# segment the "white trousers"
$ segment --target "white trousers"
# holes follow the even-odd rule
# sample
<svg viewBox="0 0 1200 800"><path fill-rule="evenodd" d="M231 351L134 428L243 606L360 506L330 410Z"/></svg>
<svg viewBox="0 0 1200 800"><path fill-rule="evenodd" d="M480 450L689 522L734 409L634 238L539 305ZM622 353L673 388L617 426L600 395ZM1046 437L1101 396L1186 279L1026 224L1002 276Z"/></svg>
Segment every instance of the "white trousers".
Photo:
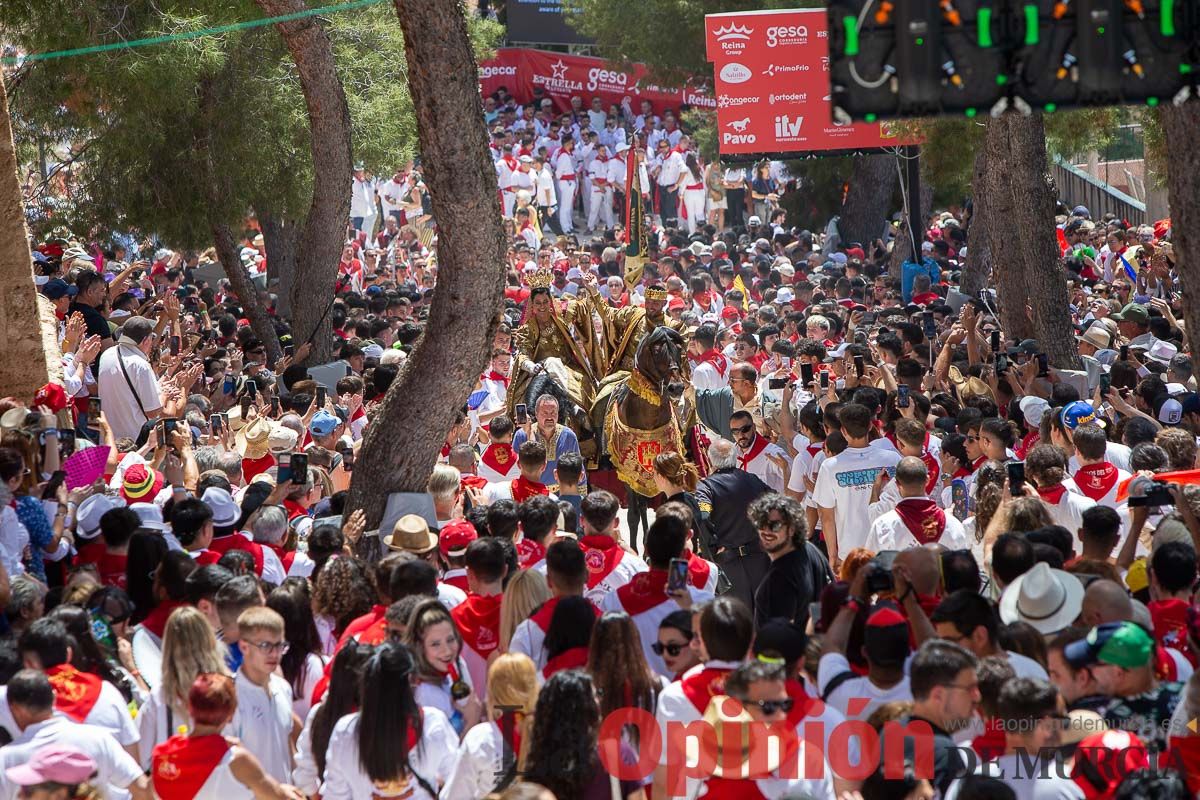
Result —
<svg viewBox="0 0 1200 800"><path fill-rule="evenodd" d="M569 233L573 231L574 198L577 184L575 180L558 181L559 205L559 222L563 233Z"/></svg>
<svg viewBox="0 0 1200 800"><path fill-rule="evenodd" d="M687 226L689 235L694 234L699 227L705 223L704 209L705 203L705 189L692 190L684 189L682 193L683 202L687 212Z"/></svg>
<svg viewBox="0 0 1200 800"><path fill-rule="evenodd" d="M591 196L591 206L588 216L588 230L597 230L597 222L602 218L605 229L613 227L613 194L612 187L607 185L603 187L593 185Z"/></svg>

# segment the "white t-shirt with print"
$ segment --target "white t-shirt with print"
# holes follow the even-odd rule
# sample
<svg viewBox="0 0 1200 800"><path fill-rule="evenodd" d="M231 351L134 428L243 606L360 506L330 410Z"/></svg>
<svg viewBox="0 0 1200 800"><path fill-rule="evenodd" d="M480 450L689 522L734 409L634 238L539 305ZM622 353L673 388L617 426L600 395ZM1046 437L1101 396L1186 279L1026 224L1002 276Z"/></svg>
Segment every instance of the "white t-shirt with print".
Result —
<svg viewBox="0 0 1200 800"><path fill-rule="evenodd" d="M836 456L826 459L819 468L813 498L819 509L834 509L839 560L844 559L850 551L864 544L870 527L869 504L872 487L879 472L886 469L891 474L900 459L899 453L870 447L848 448Z"/></svg>

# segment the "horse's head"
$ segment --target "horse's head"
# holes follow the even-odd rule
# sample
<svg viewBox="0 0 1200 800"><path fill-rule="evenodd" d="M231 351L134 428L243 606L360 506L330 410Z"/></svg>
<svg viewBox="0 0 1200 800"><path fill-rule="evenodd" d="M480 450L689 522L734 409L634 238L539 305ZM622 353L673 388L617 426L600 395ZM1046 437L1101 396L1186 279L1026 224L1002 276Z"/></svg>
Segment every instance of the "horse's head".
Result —
<svg viewBox="0 0 1200 800"><path fill-rule="evenodd" d="M652 383L664 387L667 395L677 400L683 393L686 387L683 379L682 360L685 351L683 338L679 333L665 326L659 326L646 336L639 345L635 357L635 365L638 371Z"/></svg>

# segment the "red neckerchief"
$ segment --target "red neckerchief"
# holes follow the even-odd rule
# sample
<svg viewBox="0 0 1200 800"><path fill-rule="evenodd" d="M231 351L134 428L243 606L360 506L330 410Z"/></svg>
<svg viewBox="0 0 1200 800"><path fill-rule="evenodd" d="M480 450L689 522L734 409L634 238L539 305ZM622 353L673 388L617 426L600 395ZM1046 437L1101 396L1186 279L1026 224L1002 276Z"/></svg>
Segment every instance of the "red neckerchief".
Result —
<svg viewBox="0 0 1200 800"><path fill-rule="evenodd" d="M713 668L705 667L685 676L680 682L682 691L699 714L703 715L707 709L709 703L714 696L724 694L724 687L725 679L732 670L724 668Z"/></svg>
<svg viewBox="0 0 1200 800"><path fill-rule="evenodd" d="M579 646L570 649L548 660L543 669L543 677L547 679L557 672L570 669L581 669L587 666L589 650L588 646Z"/></svg>
<svg viewBox="0 0 1200 800"><path fill-rule="evenodd" d="M264 558L262 546L235 532L229 535L212 539L209 549L222 555L232 550L240 550L250 553L254 560L256 577L261 578Z"/></svg>
<svg viewBox="0 0 1200 800"><path fill-rule="evenodd" d="M965 467L961 467L952 474L952 479L964 479L970 477L973 473L971 470Z"/></svg>
<svg viewBox="0 0 1200 800"><path fill-rule="evenodd" d="M518 711L509 710L502 713L496 723L506 744L514 758L520 753L521 737L520 724L524 714Z"/></svg>
<svg viewBox="0 0 1200 800"><path fill-rule="evenodd" d="M526 230L535 230L531 222L527 221L523 223L519 231L521 234Z"/></svg>
<svg viewBox="0 0 1200 800"><path fill-rule="evenodd" d="M296 553L294 550L286 550L282 544L267 544L266 546L276 553L286 573L290 572Z"/></svg>
<svg viewBox="0 0 1200 800"><path fill-rule="evenodd" d="M946 521L945 514L931 498L908 498L897 502L896 511L908 530L922 546L938 541L945 529Z"/></svg>
<svg viewBox="0 0 1200 800"><path fill-rule="evenodd" d="M484 478L480 476L472 474L462 474L460 484L464 491L468 487L483 490L489 482Z"/></svg>
<svg viewBox="0 0 1200 800"><path fill-rule="evenodd" d="M518 457L510 443L492 443L484 452L480 460L492 470L501 475L509 475Z"/></svg>
<svg viewBox="0 0 1200 800"><path fill-rule="evenodd" d="M1031 431L1024 436L1018 446L1016 453L1018 457L1023 459L1028 452L1040 441L1040 431Z"/></svg>
<svg viewBox="0 0 1200 800"><path fill-rule="evenodd" d="M769 800L756 783L760 779L769 778L770 774L764 774L758 766L752 760L744 765L746 776L741 778L711 777L704 780L704 800ZM733 767L734 762L730 760L727 767Z"/></svg>
<svg viewBox="0 0 1200 800"><path fill-rule="evenodd" d="M465 644L469 645L476 653L486 660L499 645L500 613L501 595L486 595L469 594L466 600L455 607L451 613Z"/></svg>
<svg viewBox="0 0 1200 800"><path fill-rule="evenodd" d="M688 567L689 581L695 588L703 590L707 585L711 573L712 565L704 559L698 556L691 549L686 549L685 552L688 563Z"/></svg>
<svg viewBox="0 0 1200 800"><path fill-rule="evenodd" d="M289 523L299 518L308 516L308 510L295 501L289 499L285 499L282 504L287 512Z"/></svg>
<svg viewBox="0 0 1200 800"><path fill-rule="evenodd" d="M789 727L795 727L812 711L821 709L816 704L816 699L809 695L806 691L803 684L790 678L785 681L785 688L788 695L794 702L792 711L788 713L786 721Z"/></svg>
<svg viewBox="0 0 1200 800"><path fill-rule="evenodd" d="M971 744L972 748L985 763L992 760L1004 754L1006 747L1006 737L1003 720L997 718L986 719L984 733L972 739Z"/></svg>
<svg viewBox="0 0 1200 800"><path fill-rule="evenodd" d="M464 569L458 571L462 574L450 575L448 570L441 580L441 583L457 588L465 593L469 591L467 577Z"/></svg>
<svg viewBox="0 0 1200 800"><path fill-rule="evenodd" d="M242 458L242 471L243 479L247 482L251 481L256 476L265 472L276 465L276 457L269 452L261 458L255 459Z"/></svg>
<svg viewBox="0 0 1200 800"><path fill-rule="evenodd" d="M103 680L96 675L81 672L69 664L61 664L44 671L53 688L55 699L54 706L57 711L61 712L77 722L84 723L100 697Z"/></svg>
<svg viewBox="0 0 1200 800"><path fill-rule="evenodd" d="M971 474L974 474L987 460L987 455L982 455L971 464Z"/></svg>
<svg viewBox="0 0 1200 800"><path fill-rule="evenodd" d="M546 554L546 548L541 544L533 540L527 538L523 538L514 544L518 555L519 569L528 569L538 562L544 559Z"/></svg>
<svg viewBox="0 0 1200 800"><path fill-rule="evenodd" d="M1189 605L1187 601L1174 598L1163 600L1153 601L1147 604L1151 614L1155 636L1160 646L1178 649L1186 655L1190 655L1187 639L1187 612Z"/></svg>
<svg viewBox="0 0 1200 800"><path fill-rule="evenodd" d="M743 455L739 456L739 467L743 470L748 471L750 463L754 461L765 449L770 443L768 439L756 433L755 438L749 450Z"/></svg>
<svg viewBox="0 0 1200 800"><path fill-rule="evenodd" d="M593 588L606 578L622 560L624 552L611 536L601 534L584 536L579 541L585 552L585 564L588 570L587 584L589 588Z"/></svg>
<svg viewBox="0 0 1200 800"><path fill-rule="evenodd" d="M1098 501L1109 493L1116 483L1119 476L1118 468L1108 462L1102 462L1098 464L1084 465L1079 468L1074 477L1075 482L1082 493L1094 501Z"/></svg>
<svg viewBox="0 0 1200 800"><path fill-rule="evenodd" d="M443 458L448 458L451 448L450 444L447 442L443 444L443 445L440 451L440 456Z"/></svg>
<svg viewBox="0 0 1200 800"><path fill-rule="evenodd" d="M805 449L809 453L810 457L816 458L814 457L823 450L823 442L819 442L815 444L811 444L807 445Z"/></svg>
<svg viewBox="0 0 1200 800"><path fill-rule="evenodd" d="M941 469L939 461L930 453L928 448L929 440L929 434L927 433L923 452L921 458L927 468L928 478L925 490L926 494L931 494L936 486L940 476Z"/></svg>
<svg viewBox="0 0 1200 800"><path fill-rule="evenodd" d="M161 603L151 610L141 625L161 640L164 634L165 626L170 615L175 609L189 604L185 601L174 601L168 600Z"/></svg>
<svg viewBox="0 0 1200 800"><path fill-rule="evenodd" d="M709 311L712 305L712 293L708 291L693 294L693 299L700 308L705 311Z"/></svg>
<svg viewBox="0 0 1200 800"><path fill-rule="evenodd" d="M548 487L543 483L528 480L523 476L519 476L511 481L511 490L513 502L518 504L531 497L539 495L549 496Z"/></svg>
<svg viewBox="0 0 1200 800"><path fill-rule="evenodd" d="M709 350L697 357L695 364L708 363L712 364L722 378L725 377L728 364L726 357L719 351L715 348Z"/></svg>
<svg viewBox="0 0 1200 800"><path fill-rule="evenodd" d="M384 619L387 609L387 605L375 604L367 613L356 618L347 625L337 643L338 650L345 646L351 639L369 628L380 620Z"/></svg>
<svg viewBox="0 0 1200 800"><path fill-rule="evenodd" d="M490 370L487 374L483 376L483 380L489 380L502 383L507 387L510 385L510 378L494 370Z"/></svg>
<svg viewBox="0 0 1200 800"><path fill-rule="evenodd" d="M1038 487L1037 491L1040 497L1051 505L1058 505L1067 490L1066 486L1061 483L1054 486L1046 488Z"/></svg>
<svg viewBox="0 0 1200 800"><path fill-rule="evenodd" d="M152 781L155 795L163 800L189 800L197 796L211 774L224 758L231 747L224 736L219 734L192 737L177 734L153 748L152 765Z"/></svg>
<svg viewBox="0 0 1200 800"><path fill-rule="evenodd" d="M1162 645L1156 644L1154 652L1154 662L1155 676L1158 681L1172 682L1178 680L1178 668L1174 658L1170 655Z"/></svg>
<svg viewBox="0 0 1200 800"><path fill-rule="evenodd" d="M510 155L502 156L501 159L509 169L510 171L514 172L519 169L519 163L517 159Z"/></svg>
<svg viewBox="0 0 1200 800"><path fill-rule="evenodd" d="M627 583L615 590L621 605L630 616L636 616L656 607L669 600L665 592L668 579L667 570L652 569L637 574Z"/></svg>

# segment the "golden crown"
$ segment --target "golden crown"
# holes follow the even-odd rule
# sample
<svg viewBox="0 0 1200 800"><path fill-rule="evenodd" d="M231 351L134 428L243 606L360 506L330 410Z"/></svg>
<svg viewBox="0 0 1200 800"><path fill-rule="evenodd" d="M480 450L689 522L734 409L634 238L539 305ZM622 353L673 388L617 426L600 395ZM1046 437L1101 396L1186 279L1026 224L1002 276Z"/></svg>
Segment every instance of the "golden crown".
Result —
<svg viewBox="0 0 1200 800"><path fill-rule="evenodd" d="M550 287L553 282L554 276L552 271L548 269L539 269L530 275L528 279L528 286L532 289L545 289Z"/></svg>
<svg viewBox="0 0 1200 800"><path fill-rule="evenodd" d="M668 299L668 294L666 290L661 288L650 288L645 290L644 296L646 300L653 301L664 301Z"/></svg>

